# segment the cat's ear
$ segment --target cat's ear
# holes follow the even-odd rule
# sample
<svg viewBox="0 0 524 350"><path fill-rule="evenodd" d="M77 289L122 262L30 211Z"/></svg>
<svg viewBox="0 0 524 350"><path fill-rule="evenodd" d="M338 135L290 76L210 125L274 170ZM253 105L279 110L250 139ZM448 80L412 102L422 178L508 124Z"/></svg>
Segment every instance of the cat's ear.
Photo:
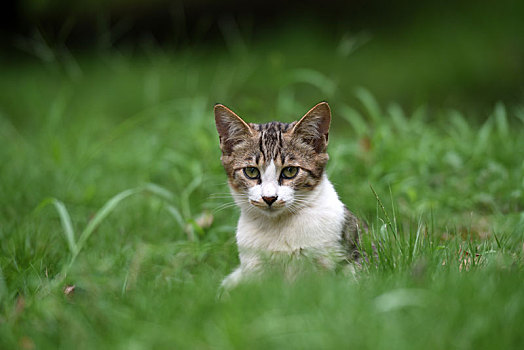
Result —
<svg viewBox="0 0 524 350"><path fill-rule="evenodd" d="M217 104L214 106L215 120L216 126L220 139L220 145L223 153L230 154L234 146L238 143L253 135L251 127L232 111L228 108L221 104Z"/></svg>
<svg viewBox="0 0 524 350"><path fill-rule="evenodd" d="M314 148L317 153L325 153L328 143L328 137L331 118L331 113L330 108L327 102L319 103L306 113L297 123L292 130L293 135L299 138L304 142L310 144Z"/></svg>

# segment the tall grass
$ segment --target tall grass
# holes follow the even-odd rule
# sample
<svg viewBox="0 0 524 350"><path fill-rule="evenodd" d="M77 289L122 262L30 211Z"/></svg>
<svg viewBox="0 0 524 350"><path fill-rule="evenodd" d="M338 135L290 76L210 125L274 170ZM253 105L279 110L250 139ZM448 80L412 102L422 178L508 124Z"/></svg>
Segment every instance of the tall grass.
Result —
<svg viewBox="0 0 524 350"><path fill-rule="evenodd" d="M272 66L278 73L265 86L256 69L272 63L247 55L237 62L227 57L214 60L190 55L173 59L159 52L146 61L119 55L103 55L95 60L77 61L82 75L73 79L66 72L30 64L9 70L1 82L0 139L0 348L341 348L518 348L524 341L520 326L524 320L523 273L524 201L524 142L522 110L497 103L487 115L467 116L458 111L421 107L409 112L396 103L383 105L367 89L345 90L331 74L309 68ZM238 214L229 197L210 106L217 100L230 105L249 121L292 120L301 116L310 106L327 96L334 113L329 150L331 157L327 171L344 203L369 222L370 230L362 239L363 266L356 268L355 278L342 273L314 271L291 283L275 274L259 282L248 283L232 291L228 298L216 299L219 283L238 263L234 234ZM276 101L274 105L263 104L264 98Z"/></svg>

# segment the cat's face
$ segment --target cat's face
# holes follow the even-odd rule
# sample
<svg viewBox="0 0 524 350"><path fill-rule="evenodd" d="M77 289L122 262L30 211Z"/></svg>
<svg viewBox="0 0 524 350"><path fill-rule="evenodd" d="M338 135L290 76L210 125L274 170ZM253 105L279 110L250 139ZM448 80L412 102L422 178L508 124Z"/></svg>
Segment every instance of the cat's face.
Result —
<svg viewBox="0 0 524 350"><path fill-rule="evenodd" d="M248 124L226 107L222 105L215 105L215 120L220 139L222 154L221 160L227 174L231 190L237 204L248 212L255 211L270 216L278 216L285 213L292 213L309 204L315 188L321 181L328 156L326 152L330 120L330 110L328 104L323 102L311 109L300 121L291 123L272 122L265 124Z"/></svg>

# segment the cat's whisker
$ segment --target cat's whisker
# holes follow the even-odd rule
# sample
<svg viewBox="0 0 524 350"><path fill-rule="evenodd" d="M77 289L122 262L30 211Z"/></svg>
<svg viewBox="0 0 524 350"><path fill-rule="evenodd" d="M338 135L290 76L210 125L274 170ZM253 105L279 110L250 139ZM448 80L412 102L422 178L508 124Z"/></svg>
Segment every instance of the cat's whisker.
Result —
<svg viewBox="0 0 524 350"><path fill-rule="evenodd" d="M309 200L309 197L307 196L296 196L295 194L294 199L295 200L299 201L302 200Z"/></svg>
<svg viewBox="0 0 524 350"><path fill-rule="evenodd" d="M291 206L292 209L295 213L302 208L302 207L295 204Z"/></svg>
<svg viewBox="0 0 524 350"><path fill-rule="evenodd" d="M216 213L220 211L231 207L235 207L236 205L236 203L234 202L228 202L230 203L225 203L219 206L213 210L213 213Z"/></svg>
<svg viewBox="0 0 524 350"><path fill-rule="evenodd" d="M310 201L302 198L294 198L294 199L293 201L298 203L299 202L306 202Z"/></svg>
<svg viewBox="0 0 524 350"><path fill-rule="evenodd" d="M307 204L310 204L310 202L306 201L295 200L292 205L297 209L300 209L305 207L309 205Z"/></svg>
<svg viewBox="0 0 524 350"><path fill-rule="evenodd" d="M287 206L288 211L292 213L291 214L295 215L296 213L296 212L293 206L289 206L288 208Z"/></svg>
<svg viewBox="0 0 524 350"><path fill-rule="evenodd" d="M209 198L227 197L231 197L231 193L225 192L221 193L211 193L209 196Z"/></svg>
<svg viewBox="0 0 524 350"><path fill-rule="evenodd" d="M254 208L253 206L244 206L242 209L242 210L246 215L250 215L253 212Z"/></svg>
<svg viewBox="0 0 524 350"><path fill-rule="evenodd" d="M225 206L218 208L214 209L212 213L215 214L223 210L234 207L235 206L230 205L232 206Z"/></svg>

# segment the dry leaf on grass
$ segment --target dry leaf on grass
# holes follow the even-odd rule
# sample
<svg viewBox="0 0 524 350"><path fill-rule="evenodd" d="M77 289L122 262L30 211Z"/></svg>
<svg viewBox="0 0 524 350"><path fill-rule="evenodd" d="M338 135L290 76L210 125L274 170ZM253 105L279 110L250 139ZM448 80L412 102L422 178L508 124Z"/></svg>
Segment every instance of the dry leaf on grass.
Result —
<svg viewBox="0 0 524 350"><path fill-rule="evenodd" d="M75 290L76 286L74 285L66 285L63 291L66 296L72 296Z"/></svg>

